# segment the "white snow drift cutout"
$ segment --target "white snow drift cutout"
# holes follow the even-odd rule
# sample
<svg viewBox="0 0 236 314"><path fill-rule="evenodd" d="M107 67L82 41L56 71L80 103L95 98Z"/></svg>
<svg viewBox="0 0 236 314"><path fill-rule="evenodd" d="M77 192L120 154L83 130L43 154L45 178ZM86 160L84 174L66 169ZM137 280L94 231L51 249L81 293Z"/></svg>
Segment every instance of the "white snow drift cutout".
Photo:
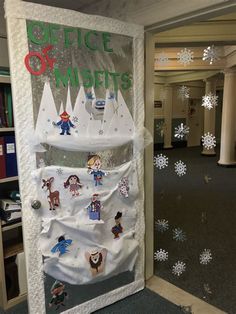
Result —
<svg viewBox="0 0 236 314"><path fill-rule="evenodd" d="M130 112L120 91L118 90L116 99L115 95L107 90L104 99L97 99L93 89L87 96L82 85L80 88L74 106L71 104L70 88L68 88L65 110L62 104L58 113L57 112L49 81L44 86L35 131L35 139L34 143L36 152L39 144L45 143L62 149L74 151L90 151L92 145L92 150L95 151L112 148L126 144L134 140L135 136L135 129L133 120Z"/></svg>

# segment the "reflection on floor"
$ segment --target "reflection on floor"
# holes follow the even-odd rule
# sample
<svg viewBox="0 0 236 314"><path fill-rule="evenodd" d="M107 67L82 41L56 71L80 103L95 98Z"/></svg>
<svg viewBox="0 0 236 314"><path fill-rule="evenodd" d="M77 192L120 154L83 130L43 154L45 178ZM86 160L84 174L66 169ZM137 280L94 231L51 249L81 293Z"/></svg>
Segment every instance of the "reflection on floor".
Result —
<svg viewBox="0 0 236 314"><path fill-rule="evenodd" d="M184 311L179 307L171 303L148 289L145 289L129 297L103 309L93 313L100 314L155 314L180 314ZM23 303L17 306L6 312L6 314L28 314L27 305L24 301ZM54 313L60 313L60 311L55 311L54 309ZM0 314L5 313L0 310Z"/></svg>
<svg viewBox="0 0 236 314"><path fill-rule="evenodd" d="M161 153L168 157L168 167L160 170L155 168L155 198L154 202L155 210L155 251L165 250L164 254L158 255L159 260L167 257L166 252L168 252L168 261L155 261L155 274L164 279L230 314L236 314L236 300L235 296L236 274L235 268L236 256L235 252L236 242L236 230L235 226L236 216L236 168L225 168L217 166L219 156L213 157L201 156L201 148L181 148L155 152L155 156ZM187 173L181 177L176 175L174 163L180 160L187 164ZM175 269L173 275L173 265L178 262L183 262L180 267ZM168 222L163 229L162 218Z"/></svg>

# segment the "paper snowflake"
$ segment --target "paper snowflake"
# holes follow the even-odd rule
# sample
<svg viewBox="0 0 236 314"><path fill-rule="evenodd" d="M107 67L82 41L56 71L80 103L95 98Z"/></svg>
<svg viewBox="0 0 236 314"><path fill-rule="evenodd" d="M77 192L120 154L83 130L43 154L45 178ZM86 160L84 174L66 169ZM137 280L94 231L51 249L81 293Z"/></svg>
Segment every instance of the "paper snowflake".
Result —
<svg viewBox="0 0 236 314"><path fill-rule="evenodd" d="M192 310L192 306L180 306L181 311L186 314L193 314Z"/></svg>
<svg viewBox="0 0 236 314"><path fill-rule="evenodd" d="M192 61L193 63L193 58L194 52L189 49L185 48L183 49L179 52L177 54L179 64L180 63L184 65L185 66L189 65Z"/></svg>
<svg viewBox="0 0 236 314"><path fill-rule="evenodd" d="M56 172L58 176L59 175L62 175L63 173L63 172L62 168L57 168Z"/></svg>
<svg viewBox="0 0 236 314"><path fill-rule="evenodd" d="M186 264L183 262L179 261L175 263L172 268L172 273L177 276L180 276L186 269Z"/></svg>
<svg viewBox="0 0 236 314"><path fill-rule="evenodd" d="M212 292L208 283L204 283L203 286L204 291L208 294L212 294Z"/></svg>
<svg viewBox="0 0 236 314"><path fill-rule="evenodd" d="M208 47L204 49L203 54L202 60L205 61L209 61L210 65L211 64L214 62L215 62L220 59L219 54L219 52L217 48L213 45L212 46L208 46Z"/></svg>
<svg viewBox="0 0 236 314"><path fill-rule="evenodd" d="M188 86L183 85L179 87L178 90L178 97L182 99L182 100L187 99L190 97L190 88L186 87Z"/></svg>
<svg viewBox="0 0 236 314"><path fill-rule="evenodd" d="M103 135L104 131L103 130L99 130L98 134L101 135Z"/></svg>
<svg viewBox="0 0 236 314"><path fill-rule="evenodd" d="M175 127L175 132L174 137L182 139L189 133L189 130L190 128L182 123L179 126Z"/></svg>
<svg viewBox="0 0 236 314"><path fill-rule="evenodd" d="M38 166L40 168L42 168L46 166L44 159L40 158L42 159L39 159Z"/></svg>
<svg viewBox="0 0 236 314"><path fill-rule="evenodd" d="M183 242L186 241L187 237L186 239L186 234L187 233L183 232L183 230L179 228L176 228L172 230L173 234L173 238L174 240Z"/></svg>
<svg viewBox="0 0 236 314"><path fill-rule="evenodd" d="M78 123L79 120L77 116L73 116L72 120L74 123Z"/></svg>
<svg viewBox="0 0 236 314"><path fill-rule="evenodd" d="M186 164L184 163L180 160L179 161L175 163L175 171L178 176L182 176L186 174L187 168Z"/></svg>
<svg viewBox="0 0 236 314"><path fill-rule="evenodd" d="M199 258L200 264L205 265L206 265L211 262L212 258L211 250L209 249L204 249L202 253L201 253Z"/></svg>
<svg viewBox="0 0 236 314"><path fill-rule="evenodd" d="M156 230L162 233L168 230L169 228L169 224L167 220L163 219L157 219L159 220L155 221L155 229L158 229Z"/></svg>
<svg viewBox="0 0 236 314"><path fill-rule="evenodd" d="M204 148L209 149L207 150L211 149L216 146L216 140L215 136L211 134L208 132L203 135L205 136L202 136L202 140Z"/></svg>
<svg viewBox="0 0 236 314"><path fill-rule="evenodd" d="M156 129L157 131L160 135L162 138L164 136L164 132L165 124L163 121L161 121L156 125Z"/></svg>
<svg viewBox="0 0 236 314"><path fill-rule="evenodd" d="M163 53L161 53L158 58L155 58L155 65L165 66L166 65L169 63L169 59L168 56Z"/></svg>
<svg viewBox="0 0 236 314"><path fill-rule="evenodd" d="M164 261L168 260L168 252L167 252L164 250L161 249L157 250L154 254L154 260L160 261Z"/></svg>
<svg viewBox="0 0 236 314"><path fill-rule="evenodd" d="M154 156L154 164L158 169L162 169L168 166L168 157L164 156L166 155L158 154L160 155Z"/></svg>
<svg viewBox="0 0 236 314"><path fill-rule="evenodd" d="M215 95L211 93L208 94L203 96L202 99L202 106L210 110L211 109L217 106L218 104L218 96Z"/></svg>

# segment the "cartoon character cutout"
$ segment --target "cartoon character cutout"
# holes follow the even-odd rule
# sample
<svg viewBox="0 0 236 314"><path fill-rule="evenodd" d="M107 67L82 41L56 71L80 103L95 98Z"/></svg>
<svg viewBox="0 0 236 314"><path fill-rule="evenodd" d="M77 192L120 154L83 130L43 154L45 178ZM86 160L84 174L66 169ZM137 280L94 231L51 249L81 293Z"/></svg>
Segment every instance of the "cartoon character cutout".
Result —
<svg viewBox="0 0 236 314"><path fill-rule="evenodd" d="M99 194L93 194L92 199L90 204L87 208L89 216L89 219L94 220L100 220L100 212L103 207L99 199Z"/></svg>
<svg viewBox="0 0 236 314"><path fill-rule="evenodd" d="M55 207L58 207L60 204L59 195L59 191L52 191L52 182L54 181L54 177L51 177L51 178L44 180L46 179L42 179L43 185L42 184L42 189L46 190L48 193L47 199L49 204L49 210L55 210Z"/></svg>
<svg viewBox="0 0 236 314"><path fill-rule="evenodd" d="M60 116L61 120L55 123L56 122L52 123L56 126L59 126L61 128L61 132L60 135L64 135L66 132L66 135L71 135L70 130L71 126L73 128L75 128L75 125L71 122L70 117L70 116L65 110Z"/></svg>
<svg viewBox="0 0 236 314"><path fill-rule="evenodd" d="M70 175L66 181L65 183L64 181L64 188L69 188L69 190L72 196L79 196L79 189L81 189L83 185L80 182L80 180L78 176L76 175Z"/></svg>
<svg viewBox="0 0 236 314"><path fill-rule="evenodd" d="M127 177L123 177L119 182L118 187L120 196L122 196L126 198L128 198L129 194L128 191L129 193L129 181Z"/></svg>
<svg viewBox="0 0 236 314"><path fill-rule="evenodd" d="M60 236L58 239L58 243L51 249L51 252L54 253L59 252L59 256L60 256L68 252L69 252L67 248L72 244L72 240L70 239L65 239L65 237L64 236Z"/></svg>
<svg viewBox="0 0 236 314"><path fill-rule="evenodd" d="M57 310L61 307L59 306L65 306L64 302L65 298L68 298L68 295L66 291L65 290L65 285L62 283L58 281L55 281L51 288L52 299L51 300L49 304L49 307L52 307L53 305L57 308L54 309Z"/></svg>
<svg viewBox="0 0 236 314"><path fill-rule="evenodd" d="M120 234L123 233L123 226L122 228L121 223L122 213L118 211L115 217L114 216L115 222L115 226L112 227L111 231L114 235L114 239L118 239L120 238Z"/></svg>
<svg viewBox="0 0 236 314"><path fill-rule="evenodd" d="M90 270L92 274L92 276L95 276L104 271L104 269L105 259L107 254L107 250L106 249L98 250L96 249L91 252L85 252L85 257L87 261L88 261L90 266Z"/></svg>
<svg viewBox="0 0 236 314"><path fill-rule="evenodd" d="M102 163L101 158L99 155L91 155L93 156L89 156L87 164L89 170L89 174L93 175L93 177L95 185L96 186L102 185L102 182L103 176L107 176L107 173L101 170Z"/></svg>

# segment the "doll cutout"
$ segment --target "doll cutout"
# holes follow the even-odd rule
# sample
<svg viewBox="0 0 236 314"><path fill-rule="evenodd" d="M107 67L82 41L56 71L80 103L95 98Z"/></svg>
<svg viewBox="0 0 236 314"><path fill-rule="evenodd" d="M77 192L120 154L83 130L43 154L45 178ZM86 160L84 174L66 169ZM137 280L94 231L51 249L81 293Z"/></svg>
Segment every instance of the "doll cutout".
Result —
<svg viewBox="0 0 236 314"><path fill-rule="evenodd" d="M93 194L90 205L87 208L89 216L89 219L94 220L100 220L100 212L103 207L99 199L99 194Z"/></svg>
<svg viewBox="0 0 236 314"><path fill-rule="evenodd" d="M103 249L99 251L95 249L91 252L85 252L85 257L88 262L89 262L90 266L90 270L92 274L92 276L95 276L104 271L105 258L106 258L107 253L106 249Z"/></svg>
<svg viewBox="0 0 236 314"><path fill-rule="evenodd" d="M126 198L128 198L129 194L128 191L129 193L129 181L127 177L124 177L119 181L118 188L120 196L122 196Z"/></svg>
<svg viewBox="0 0 236 314"><path fill-rule="evenodd" d="M93 175L93 177L95 185L96 186L102 185L102 182L103 176L107 176L107 173L102 171L101 168L102 163L101 158L99 155L91 155L93 156L89 156L87 164L88 169L89 169L88 173L92 175Z"/></svg>
<svg viewBox="0 0 236 314"><path fill-rule="evenodd" d="M54 181L54 177L50 177L52 178L46 179L48 180L42 179L43 185L42 184L42 189L46 190L48 193L47 199L49 204L49 210L55 210L55 207L58 207L60 204L59 195L59 191L52 191L52 182Z"/></svg>
<svg viewBox="0 0 236 314"><path fill-rule="evenodd" d="M122 213L118 211L115 217L114 217L116 225L112 227L111 231L114 235L114 239L119 239L120 237L120 233L123 233L123 226L122 228L121 223Z"/></svg>
<svg viewBox="0 0 236 314"><path fill-rule="evenodd" d="M64 254L68 252L70 251L66 248L72 244L72 240L71 239L67 239L67 241L64 236L60 236L58 239L58 243L51 249L51 252L54 253L59 252L59 257Z"/></svg>
<svg viewBox="0 0 236 314"><path fill-rule="evenodd" d="M80 182L80 180L78 176L76 175L70 175L66 181L65 183L64 181L64 188L68 188L69 186L69 190L72 196L79 196L79 189L81 189L83 185Z"/></svg>
<svg viewBox="0 0 236 314"><path fill-rule="evenodd" d="M68 295L66 291L64 291L65 287L66 286L62 283L58 281L55 281L55 282L51 288L52 299L51 300L49 304L49 307L51 307L54 305L56 306L55 310L57 310L61 307L59 306L65 306L64 302L65 298L68 298Z"/></svg>
<svg viewBox="0 0 236 314"><path fill-rule="evenodd" d="M53 124L53 125L61 128L61 132L60 135L65 135L66 132L66 135L71 135L70 130L71 126L73 128L75 128L75 125L71 122L70 117L70 116L65 110L60 116L61 120L55 123L54 121Z"/></svg>

